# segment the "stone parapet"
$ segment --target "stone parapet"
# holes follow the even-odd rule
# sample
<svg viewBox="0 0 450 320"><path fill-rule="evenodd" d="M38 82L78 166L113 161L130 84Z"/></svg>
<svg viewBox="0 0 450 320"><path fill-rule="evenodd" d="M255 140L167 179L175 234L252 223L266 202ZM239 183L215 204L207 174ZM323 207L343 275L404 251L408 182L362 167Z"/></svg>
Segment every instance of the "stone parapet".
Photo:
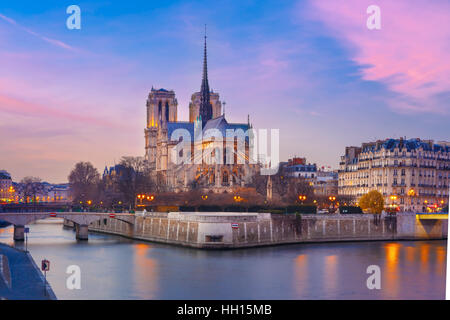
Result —
<svg viewBox="0 0 450 320"><path fill-rule="evenodd" d="M272 245L291 243L345 241L393 240L412 239L443 239L447 237L447 220L433 220L423 221L416 219L416 214L399 214L395 216L383 216L367 214L339 214L329 215L307 214L302 215L290 214L250 213L210 213L188 212L152 213L136 215L134 226L116 219L106 218L91 224L88 230L121 235L136 239L181 245L199 248L239 248Z"/></svg>

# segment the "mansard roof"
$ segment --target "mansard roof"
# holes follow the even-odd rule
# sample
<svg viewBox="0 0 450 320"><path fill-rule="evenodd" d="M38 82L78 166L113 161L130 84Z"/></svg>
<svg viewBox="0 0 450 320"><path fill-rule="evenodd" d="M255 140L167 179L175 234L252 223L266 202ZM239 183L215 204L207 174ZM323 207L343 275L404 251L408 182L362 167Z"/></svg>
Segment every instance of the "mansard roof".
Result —
<svg viewBox="0 0 450 320"><path fill-rule="evenodd" d="M11 180L11 179L10 175L7 174L3 172L0 172L0 179L3 180Z"/></svg>
<svg viewBox="0 0 450 320"><path fill-rule="evenodd" d="M379 141L366 144L363 144L362 152L373 152L385 149L393 152L395 148L401 149L406 148L408 152L415 150L420 148L425 151L429 151L438 152L438 151L445 152L450 152L450 147L445 145L435 144L431 141L424 141L417 139L387 139L383 141Z"/></svg>

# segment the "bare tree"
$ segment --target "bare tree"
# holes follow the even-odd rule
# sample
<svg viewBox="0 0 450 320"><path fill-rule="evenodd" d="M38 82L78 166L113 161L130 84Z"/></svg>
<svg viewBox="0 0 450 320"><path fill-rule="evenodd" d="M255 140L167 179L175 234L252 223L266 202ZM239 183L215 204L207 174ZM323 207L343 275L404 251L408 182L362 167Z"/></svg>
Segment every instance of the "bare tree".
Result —
<svg viewBox="0 0 450 320"><path fill-rule="evenodd" d="M139 193L146 194L154 191L154 185L150 176L150 170L147 161L145 161L143 157L122 157L120 164L120 172L117 176L118 187L124 198L124 203L127 203L130 207L136 205L136 198Z"/></svg>
<svg viewBox="0 0 450 320"><path fill-rule="evenodd" d="M287 180L287 191L285 197L288 202L302 201L297 198L301 195L306 197L306 202L311 202L313 197L314 193L313 187L309 183L309 181L304 178L300 177L288 177Z"/></svg>
<svg viewBox="0 0 450 320"><path fill-rule="evenodd" d="M31 197L32 201L32 202L36 202L37 196L44 193L44 187L40 178L36 177L29 176L25 177L21 180L21 181L23 193L23 197L26 204Z"/></svg>
<svg viewBox="0 0 450 320"><path fill-rule="evenodd" d="M75 167L70 173L69 178L68 176L70 190L74 203L78 203L80 202L85 203L86 201L96 199L98 192L98 185L100 180L100 176L96 168L89 162L78 162Z"/></svg>

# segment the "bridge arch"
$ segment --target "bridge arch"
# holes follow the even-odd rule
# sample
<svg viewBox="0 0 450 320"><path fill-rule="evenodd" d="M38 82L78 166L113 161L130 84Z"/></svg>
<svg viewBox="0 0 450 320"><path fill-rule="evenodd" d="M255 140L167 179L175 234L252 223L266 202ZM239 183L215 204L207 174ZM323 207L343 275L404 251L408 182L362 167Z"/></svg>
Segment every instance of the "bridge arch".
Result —
<svg viewBox="0 0 450 320"><path fill-rule="evenodd" d="M0 220L8 222L14 225L14 240L19 241L24 241L24 226L39 220L50 218L63 218L74 223L76 231L76 235L77 239L84 240L88 240L88 226L92 223L107 218L117 219L117 220L122 221L132 226L134 225L134 214L118 213L96 213L87 212L89 213L67 212L41 212L37 213L0 213Z"/></svg>

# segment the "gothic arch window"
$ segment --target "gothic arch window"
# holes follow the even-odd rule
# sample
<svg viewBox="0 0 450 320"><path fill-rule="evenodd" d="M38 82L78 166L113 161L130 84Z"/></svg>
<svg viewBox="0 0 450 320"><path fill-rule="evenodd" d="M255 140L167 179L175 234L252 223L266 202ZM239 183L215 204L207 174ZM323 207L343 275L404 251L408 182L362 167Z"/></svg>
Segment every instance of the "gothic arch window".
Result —
<svg viewBox="0 0 450 320"><path fill-rule="evenodd" d="M162 119L162 103L163 102L159 101L158 106L158 117L161 122Z"/></svg>
<svg viewBox="0 0 450 320"><path fill-rule="evenodd" d="M169 105L167 101L166 100L165 107L165 115L166 121L169 121Z"/></svg>

